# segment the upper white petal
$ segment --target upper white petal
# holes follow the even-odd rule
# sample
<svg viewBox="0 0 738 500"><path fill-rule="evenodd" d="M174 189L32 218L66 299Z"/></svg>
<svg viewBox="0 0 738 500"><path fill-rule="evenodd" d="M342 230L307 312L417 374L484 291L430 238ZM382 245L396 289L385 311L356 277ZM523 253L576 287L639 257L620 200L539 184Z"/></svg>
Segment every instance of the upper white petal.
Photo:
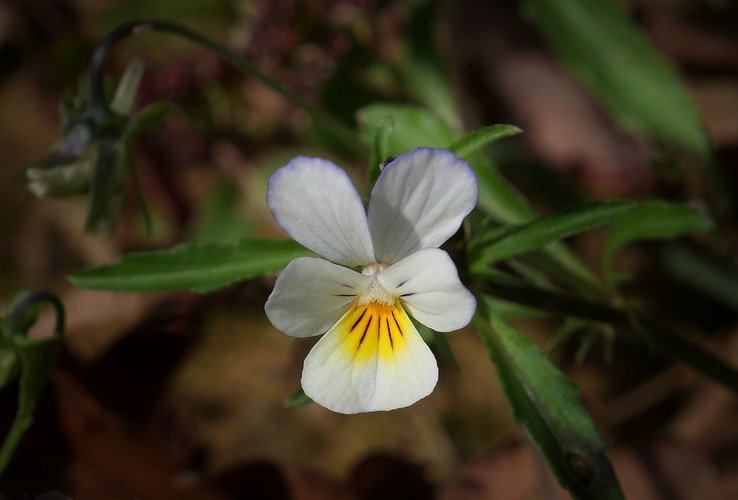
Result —
<svg viewBox="0 0 738 500"><path fill-rule="evenodd" d="M306 247L334 262L351 267L368 264L374 261L373 247L368 229L366 213L361 200L346 172L329 161L317 158L297 157L278 170L270 178L267 193L267 203L276 221L291 237Z"/></svg>
<svg viewBox="0 0 738 500"><path fill-rule="evenodd" d="M474 173L466 162L446 149L417 148L397 158L384 168L374 187L370 199L368 213L369 227L377 260L381 262L393 263L422 248L437 248L456 232L465 216L469 214L476 204L478 196L478 185Z"/></svg>
<svg viewBox="0 0 738 500"><path fill-rule="evenodd" d="M404 348L396 351L391 355L378 355L369 360L358 360L345 346L345 330L338 324L319 340L305 359L301 382L304 392L317 403L335 412L350 414L366 412L391 410L408 406L430 394L438 381L438 370L435 357L409 320L403 334Z"/></svg>
<svg viewBox="0 0 738 500"><path fill-rule="evenodd" d="M280 275L265 305L265 311L268 318L275 327L286 334L295 337L306 337L322 334L329 330L346 311L357 296L370 286L372 279L352 270L318 258L300 257L290 262Z"/></svg>
<svg viewBox="0 0 738 500"><path fill-rule="evenodd" d="M402 300L409 313L421 323L436 331L449 332L462 328L470 322L476 308L476 299L463 285L459 279L456 267L448 254L441 249L426 249L417 252L384 270L377 275L378 280L388 291Z"/></svg>

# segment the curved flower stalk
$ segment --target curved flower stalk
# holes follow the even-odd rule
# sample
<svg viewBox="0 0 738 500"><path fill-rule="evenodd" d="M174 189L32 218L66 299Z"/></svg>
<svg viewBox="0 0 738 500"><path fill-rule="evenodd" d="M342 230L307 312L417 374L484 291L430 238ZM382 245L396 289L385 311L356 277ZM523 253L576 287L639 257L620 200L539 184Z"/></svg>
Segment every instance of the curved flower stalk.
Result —
<svg viewBox="0 0 738 500"><path fill-rule="evenodd" d="M169 108L163 103L154 103L137 112L133 112L134 99L142 77L143 65L140 61L133 61L126 69L109 104L105 101L99 102L83 94L76 99L69 98L62 101L62 118L60 136L47 155L25 171L29 191L38 197L52 196L65 197L80 194L90 194L85 227L87 231L109 230L122 207L124 195L126 174L134 168L132 149L139 135L151 128L162 118Z"/></svg>
<svg viewBox="0 0 738 500"><path fill-rule="evenodd" d="M435 358L418 333L408 315L432 329L446 333L467 326L477 306L474 296L462 285L451 257L438 247L454 234L478 201L477 179L467 163L447 150L419 148L396 158L384 168L372 191L367 212L347 173L328 160L298 157L275 172L268 184L267 203L278 224L295 240L327 259L303 257L293 260L280 275L265 306L267 317L278 330L297 338L324 334L305 359L301 383L305 394L328 409L345 414L396 409L408 406L431 393L439 377Z"/></svg>

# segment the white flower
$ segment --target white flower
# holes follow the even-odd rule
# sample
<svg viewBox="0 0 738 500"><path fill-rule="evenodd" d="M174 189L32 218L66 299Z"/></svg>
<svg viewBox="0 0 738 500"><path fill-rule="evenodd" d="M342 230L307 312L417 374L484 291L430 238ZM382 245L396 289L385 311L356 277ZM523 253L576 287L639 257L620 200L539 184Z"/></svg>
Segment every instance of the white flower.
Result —
<svg viewBox="0 0 738 500"><path fill-rule="evenodd" d="M467 326L476 308L475 298L460 282L455 265L447 253L437 248L456 232L465 216L475 207L478 193L477 179L467 163L447 150L419 148L396 158L384 168L372 191L367 212L347 173L328 160L299 157L275 172L268 184L267 203L278 224L295 240L328 260L304 257L293 260L280 275L264 308L274 327L295 338L324 334L305 359L301 383L305 393L320 405L343 414L395 409L408 406L431 393L439 377L436 359L409 319L406 310L419 322L437 331L448 332Z"/></svg>

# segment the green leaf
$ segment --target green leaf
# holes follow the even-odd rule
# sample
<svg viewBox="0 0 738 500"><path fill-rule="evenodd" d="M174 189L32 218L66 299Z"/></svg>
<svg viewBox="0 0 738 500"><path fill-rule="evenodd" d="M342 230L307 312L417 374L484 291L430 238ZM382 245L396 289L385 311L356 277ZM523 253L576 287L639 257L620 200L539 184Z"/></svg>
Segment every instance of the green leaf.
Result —
<svg viewBox="0 0 738 500"><path fill-rule="evenodd" d="M117 86L113 97L110 103L110 109L115 112L122 115L129 115L134 105L136 95L144 70L145 64L139 60L133 60L127 66Z"/></svg>
<svg viewBox="0 0 738 500"><path fill-rule="evenodd" d="M479 185L479 198L478 205L483 211L497 220L504 223L521 223L529 220L537 215L528 200L522 195L518 189L505 178L495 164L478 155L474 154L469 156L460 156L469 162L477 177Z"/></svg>
<svg viewBox="0 0 738 500"><path fill-rule="evenodd" d="M386 155L397 156L417 147L445 147L457 139L459 134L447 123L426 109L419 107L378 103L360 109L357 113L357 118L361 134L367 142L371 142L376 130L382 122L390 118L394 123L394 132L388 139L386 143Z"/></svg>
<svg viewBox="0 0 738 500"><path fill-rule="evenodd" d="M496 124L479 129L465 134L447 148L462 158L467 158L489 144L500 139L522 133L521 129L512 125L500 124Z"/></svg>
<svg viewBox="0 0 738 500"><path fill-rule="evenodd" d="M309 404L313 402L311 398L305 394L303 388L299 387L293 394L288 397L284 404L284 407L290 409L297 408Z"/></svg>
<svg viewBox="0 0 738 500"><path fill-rule="evenodd" d="M202 293L209 292L241 280L277 273L296 257L314 254L292 240L245 239L237 243L183 244L168 250L134 253L109 264L80 271L69 276L70 282L78 287L121 291L189 290Z"/></svg>
<svg viewBox="0 0 738 500"><path fill-rule="evenodd" d="M661 240L672 239L688 234L707 231L713 228L713 224L708 216L685 205L673 204L658 200L643 202L639 207L623 217L611 227L603 258L603 262L606 275L611 280L610 266L612 258L618 250L630 243L641 240Z"/></svg>
<svg viewBox="0 0 738 500"><path fill-rule="evenodd" d="M480 245L479 256L474 266L485 266L492 262L540 249L551 243L598 226L609 223L635 208L635 204L631 202L593 202L536 219L531 222L513 227L503 235L495 235L496 241L483 241Z"/></svg>
<svg viewBox="0 0 738 500"><path fill-rule="evenodd" d="M122 138L102 139L95 142L95 150L96 160L89 191L89 202L85 227L87 231L105 230L112 224L122 206L123 198L123 189L127 164L126 147Z"/></svg>
<svg viewBox="0 0 738 500"><path fill-rule="evenodd" d="M656 353L665 357L683 362L738 394L738 369L712 354L698 344L678 332L672 331L647 318L637 317L634 313L617 310L604 304L581 299L568 294L563 294L530 286L520 281L516 283L512 280L490 270L484 270L478 273L477 278L484 293L490 296L541 310L561 316L571 316L585 320L608 325L635 341L643 342Z"/></svg>
<svg viewBox="0 0 738 500"><path fill-rule="evenodd" d="M491 358L495 365L504 391L512 407L515 419L523 426L532 440L542 452L561 484L570 491L575 499L622 499L623 495L612 467L605 453L605 445L590 417L580 402L577 387L542 355L534 343L520 332L493 316L491 330L483 318L477 315L473 321L483 337Z"/></svg>
<svg viewBox="0 0 738 500"><path fill-rule="evenodd" d="M545 347L545 351L546 355L549 355L569 341L574 335L585 329L587 323L577 318L568 317L557 330L553 337L548 342Z"/></svg>
<svg viewBox="0 0 738 500"><path fill-rule="evenodd" d="M570 69L584 81L618 121L634 131L698 154L707 155L709 148L707 137L700 123L699 116L689 97L686 89L675 73L656 52L645 37L629 18L622 6L616 0L571 0L564 2L557 0L524 0L523 7L538 27L544 39Z"/></svg>
<svg viewBox="0 0 738 500"><path fill-rule="evenodd" d="M368 171L368 176L369 186L373 187L381 172L381 166L390 156L388 149L389 140L395 131L394 118L390 115L381 119L378 123L375 130L372 142L372 146L370 163Z"/></svg>

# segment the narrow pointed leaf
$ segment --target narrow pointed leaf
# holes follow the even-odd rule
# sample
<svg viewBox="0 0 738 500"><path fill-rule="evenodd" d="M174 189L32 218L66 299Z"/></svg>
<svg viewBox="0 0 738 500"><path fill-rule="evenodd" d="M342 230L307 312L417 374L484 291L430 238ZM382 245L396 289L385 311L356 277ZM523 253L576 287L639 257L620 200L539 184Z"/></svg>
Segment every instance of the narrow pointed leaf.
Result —
<svg viewBox="0 0 738 500"><path fill-rule="evenodd" d="M612 467L605 453L606 446L591 419L579 400L578 388L543 356L533 342L518 331L496 317L492 317L492 329L488 327L486 321L478 315L473 322L482 334L491 358L495 365L504 391L512 407L515 419L523 426L532 440L542 452L561 485L568 489L575 499L622 499L623 495Z"/></svg>
<svg viewBox="0 0 738 500"><path fill-rule="evenodd" d="M476 278L482 282L484 292L490 296L534 308L564 317L568 316L610 325L633 340L643 342L654 352L666 358L680 361L738 394L738 369L730 363L711 353L696 342L678 332L669 330L656 322L633 314L615 309L603 304L531 286L522 281L515 282L508 277L501 278L500 273L483 270L477 272Z"/></svg>
<svg viewBox="0 0 738 500"><path fill-rule="evenodd" d="M113 97L110 104L110 109L115 112L122 115L126 115L130 113L133 107L136 95L144 70L145 64L140 60L133 60L127 66L117 86Z"/></svg>
<svg viewBox="0 0 738 500"><path fill-rule="evenodd" d="M123 187L127 163L125 144L119 139L97 140L95 144L96 152L96 160L90 187L89 202L85 229L89 231L104 229L114 220L122 205Z"/></svg>
<svg viewBox="0 0 738 500"><path fill-rule="evenodd" d="M598 226L612 222L635 208L635 204L631 202L594 202L536 219L529 223L515 226L502 236L497 235L495 241L483 241L478 260L476 265L487 265L492 262L511 257L535 250L539 250L551 243Z"/></svg>
<svg viewBox="0 0 738 500"><path fill-rule="evenodd" d="M695 107L690 100L686 89L676 74L659 55L629 17L619 1L613 0L571 0L564 2L557 0L525 0L522 7L539 29L543 38L570 69L584 81L618 121L629 129L696 154L706 155L709 149L708 141Z"/></svg>
<svg viewBox="0 0 738 500"><path fill-rule="evenodd" d="M707 231L713 228L713 224L708 216L685 205L673 204L658 200L643 202L638 208L625 215L611 227L604 254L604 270L611 280L610 266L613 255L623 247L635 241L650 240L666 240L689 234Z"/></svg>
<svg viewBox="0 0 738 500"><path fill-rule="evenodd" d="M109 264L80 271L69 276L70 282L78 287L122 291L187 290L203 293L221 288L241 280L277 273L294 258L314 254L292 240L276 240L246 239L236 243L184 244L168 250L134 253Z"/></svg>
<svg viewBox="0 0 738 500"><path fill-rule="evenodd" d="M512 125L502 124L496 124L479 129L465 134L449 146L450 150L462 158L466 158L477 152L486 146L497 140L507 137L519 134L523 130Z"/></svg>

